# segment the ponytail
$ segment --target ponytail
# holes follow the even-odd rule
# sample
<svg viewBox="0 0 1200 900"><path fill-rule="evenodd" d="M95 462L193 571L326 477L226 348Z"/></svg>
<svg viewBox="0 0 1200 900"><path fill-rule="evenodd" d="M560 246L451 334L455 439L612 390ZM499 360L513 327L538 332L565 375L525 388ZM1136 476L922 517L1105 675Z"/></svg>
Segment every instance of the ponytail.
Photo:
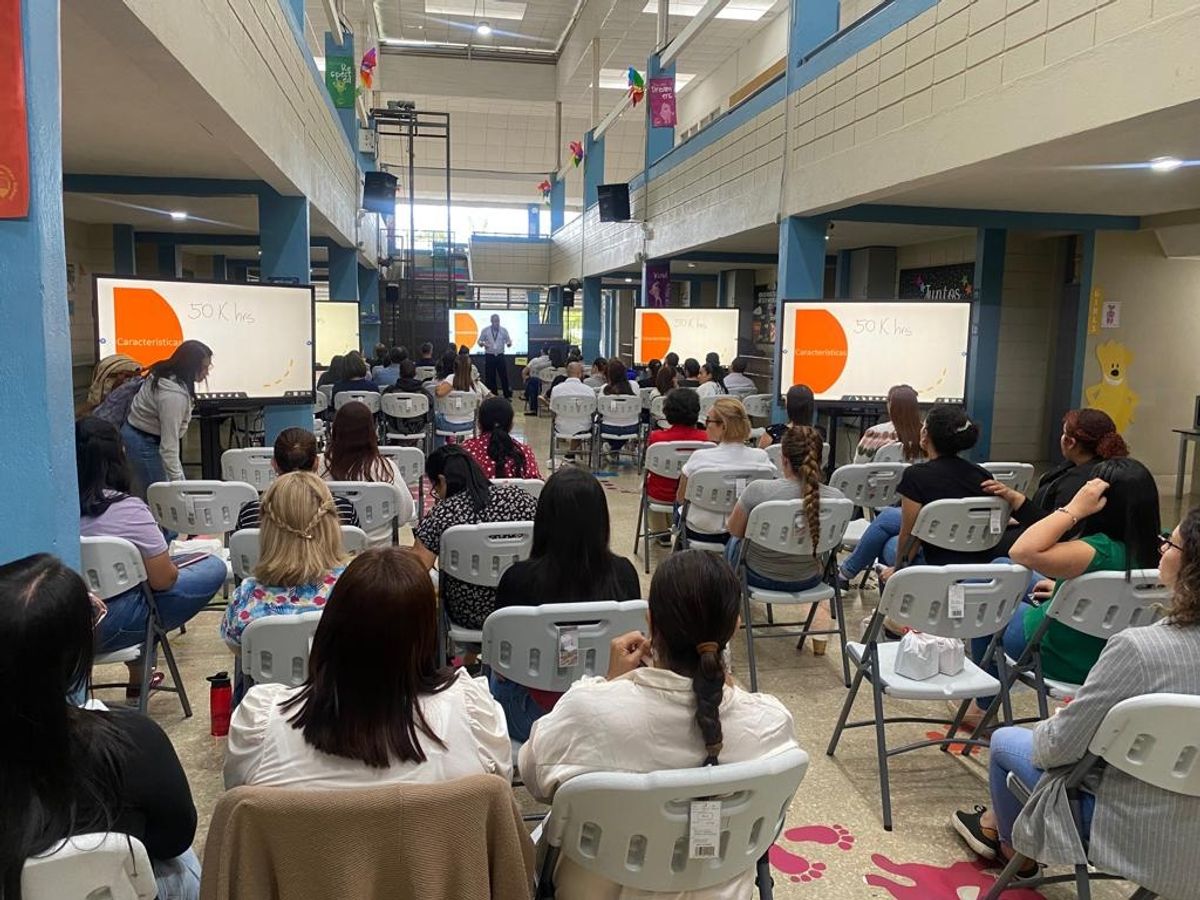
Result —
<svg viewBox="0 0 1200 900"><path fill-rule="evenodd" d="M496 477L508 477L525 478L525 458L509 434L507 430L497 426L490 431L487 452L488 457L494 461Z"/></svg>
<svg viewBox="0 0 1200 900"><path fill-rule="evenodd" d="M695 648L699 659L693 677L693 689L697 703L695 719L704 740L706 754L703 766L717 765L723 745L723 735L719 709L725 684L725 672L720 645L714 641L699 643Z"/></svg>
<svg viewBox="0 0 1200 900"><path fill-rule="evenodd" d="M792 425L785 431L781 446L781 452L802 485L805 517L815 557L820 536L820 493L821 475L820 462L824 443L819 432L810 426Z"/></svg>

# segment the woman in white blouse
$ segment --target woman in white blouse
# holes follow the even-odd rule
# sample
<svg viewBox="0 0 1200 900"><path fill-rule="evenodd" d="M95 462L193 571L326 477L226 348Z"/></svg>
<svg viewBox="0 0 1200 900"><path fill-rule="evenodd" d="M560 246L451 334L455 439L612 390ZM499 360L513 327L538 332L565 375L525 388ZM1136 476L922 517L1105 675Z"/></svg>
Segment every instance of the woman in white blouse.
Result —
<svg viewBox="0 0 1200 900"><path fill-rule="evenodd" d="M648 639L636 631L613 640L608 678L585 678L573 685L550 712L538 720L521 750L519 769L532 796L549 803L558 787L575 776L591 772L649 772L769 758L797 746L791 714L776 698L728 684L721 654L737 630L741 592L739 581L722 556L701 551L686 551L669 556L656 570L649 592ZM555 875L557 900L625 900L658 896L623 887L587 872L564 858ZM743 875L706 890L670 894L671 900L743 900L753 894L753 865Z"/></svg>
<svg viewBox="0 0 1200 900"><path fill-rule="evenodd" d="M272 684L253 686L232 715L224 772L227 788L243 784L320 789L364 787L403 782L437 782L485 772L511 778L512 754L504 713L489 691L486 679L472 679L463 668L456 671L435 666L436 602L427 570L409 550L383 546L362 553L345 569L328 600L311 646L308 679L299 687Z"/></svg>

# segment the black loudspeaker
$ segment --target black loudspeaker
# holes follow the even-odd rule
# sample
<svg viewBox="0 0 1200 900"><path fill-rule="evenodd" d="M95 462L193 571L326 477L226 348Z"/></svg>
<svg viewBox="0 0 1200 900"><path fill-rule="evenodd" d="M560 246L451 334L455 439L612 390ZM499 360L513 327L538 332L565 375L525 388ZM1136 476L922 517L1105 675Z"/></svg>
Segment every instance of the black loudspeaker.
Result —
<svg viewBox="0 0 1200 900"><path fill-rule="evenodd" d="M365 179L362 205L365 210L385 215L395 215L395 197L397 185L397 177L385 172L376 171L365 173Z"/></svg>
<svg viewBox="0 0 1200 900"><path fill-rule="evenodd" d="M600 222L622 222L630 220L630 209L629 188L627 183L601 184L597 187Z"/></svg>
<svg viewBox="0 0 1200 900"><path fill-rule="evenodd" d="M574 306L575 302L575 290L565 286L561 289L562 305L565 308L569 308Z"/></svg>
<svg viewBox="0 0 1200 900"><path fill-rule="evenodd" d="M389 303L398 303L400 299L399 285L395 284L387 284L385 287L385 300Z"/></svg>

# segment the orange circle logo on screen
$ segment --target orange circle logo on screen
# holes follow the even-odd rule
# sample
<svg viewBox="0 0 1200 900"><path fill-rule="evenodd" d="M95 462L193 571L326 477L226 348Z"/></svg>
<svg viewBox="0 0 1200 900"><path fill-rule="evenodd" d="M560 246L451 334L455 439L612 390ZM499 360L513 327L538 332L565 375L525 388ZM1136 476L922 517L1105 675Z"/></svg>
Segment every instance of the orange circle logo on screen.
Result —
<svg viewBox="0 0 1200 900"><path fill-rule="evenodd" d="M816 393L827 391L841 376L847 361L847 338L841 325L835 317L826 310L814 309L800 309L795 311L795 325L793 353L793 384L806 384Z"/></svg>
<svg viewBox="0 0 1200 900"><path fill-rule="evenodd" d="M454 312L454 341L457 347L465 346L473 349L479 337L480 330L471 314L460 312Z"/></svg>
<svg viewBox="0 0 1200 900"><path fill-rule="evenodd" d="M670 326L666 319L661 313L653 312L646 312L642 314L641 328L642 332L641 339L642 361L647 362L651 359L663 359L670 350L672 336Z"/></svg>
<svg viewBox="0 0 1200 900"><path fill-rule="evenodd" d="M170 356L183 340L182 330L178 317L168 302L155 290L144 288L114 287L115 352L127 355L143 366L148 366Z"/></svg>

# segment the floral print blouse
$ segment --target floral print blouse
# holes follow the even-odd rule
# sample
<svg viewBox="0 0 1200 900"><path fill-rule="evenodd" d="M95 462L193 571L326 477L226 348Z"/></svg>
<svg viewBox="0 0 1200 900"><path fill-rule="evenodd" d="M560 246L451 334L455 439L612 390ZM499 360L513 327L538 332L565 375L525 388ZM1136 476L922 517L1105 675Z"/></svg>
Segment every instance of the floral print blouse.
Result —
<svg viewBox="0 0 1200 900"><path fill-rule="evenodd" d="M344 570L345 566L339 566L326 573L323 578L309 584L291 587L261 585L254 577L245 578L238 586L222 620L221 635L225 642L235 649L240 647L242 632L252 621L269 616L294 614L318 610L323 608L338 578Z"/></svg>

